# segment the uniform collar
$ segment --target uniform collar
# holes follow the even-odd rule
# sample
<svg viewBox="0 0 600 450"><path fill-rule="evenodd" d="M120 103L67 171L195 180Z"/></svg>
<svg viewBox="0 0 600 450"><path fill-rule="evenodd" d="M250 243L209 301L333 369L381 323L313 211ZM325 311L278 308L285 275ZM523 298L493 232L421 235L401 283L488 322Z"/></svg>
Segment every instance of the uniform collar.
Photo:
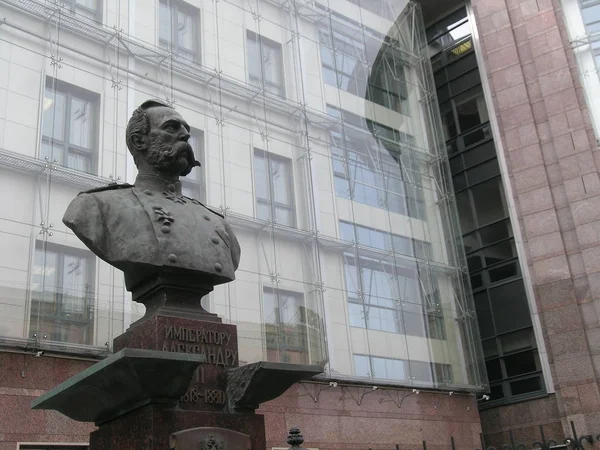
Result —
<svg viewBox="0 0 600 450"><path fill-rule="evenodd" d="M138 174L135 181L134 185L137 189L144 190L148 190L156 192L163 192L168 191L173 192L180 197L182 194L182 185L180 181L174 181L165 179L158 176L152 175L142 175Z"/></svg>

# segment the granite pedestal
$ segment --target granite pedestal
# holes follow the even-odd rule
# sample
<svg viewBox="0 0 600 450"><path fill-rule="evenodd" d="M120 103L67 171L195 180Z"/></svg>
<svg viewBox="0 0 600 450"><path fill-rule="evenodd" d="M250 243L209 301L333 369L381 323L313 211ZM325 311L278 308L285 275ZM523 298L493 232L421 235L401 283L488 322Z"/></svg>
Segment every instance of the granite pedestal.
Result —
<svg viewBox="0 0 600 450"><path fill-rule="evenodd" d="M220 428L246 435L251 443L251 450L264 450L266 445L264 417L254 413L261 403L277 397L297 381L310 378L322 372L322 366L260 362L239 367L237 331L236 326L222 323L221 319L198 308L191 318L186 316L185 308L173 307L146 316L113 341L114 355L58 386L35 401L33 407L39 409L54 409L75 420L92 421L99 427L90 437L90 450L167 450L174 433L191 432L180 435L180 447L185 446L183 436L188 440L193 436L192 429Z"/></svg>

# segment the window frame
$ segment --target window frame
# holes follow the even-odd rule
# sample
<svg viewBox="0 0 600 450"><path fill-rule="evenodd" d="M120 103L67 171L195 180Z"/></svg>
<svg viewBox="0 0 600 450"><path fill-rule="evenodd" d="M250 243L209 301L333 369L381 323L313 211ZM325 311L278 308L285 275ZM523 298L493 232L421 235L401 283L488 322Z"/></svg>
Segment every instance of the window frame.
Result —
<svg viewBox="0 0 600 450"><path fill-rule="evenodd" d="M93 175L98 175L99 142L100 114L100 95L93 92L51 77L46 77L46 80L42 102L46 99L46 91L51 90L55 99L57 92L65 96L65 107L64 114L62 118L64 139L62 141L52 136L45 136L42 125L40 152L39 159L42 159L42 148L44 144L50 145L53 154L56 149L61 149L63 165L59 163L62 167ZM70 143L71 120L71 103L74 98L88 102L90 105L91 126L90 149L84 148L74 144ZM86 157L89 162L89 172L68 166L69 154ZM54 135L54 124L52 124L53 132ZM55 161L47 161L52 164Z"/></svg>
<svg viewBox="0 0 600 450"><path fill-rule="evenodd" d="M412 257L425 261L433 259L433 247L430 242L424 241L393 233L347 221L339 220L340 230L340 239L347 241L344 237L341 230L342 226L351 226L353 229L353 240L348 242L353 242L360 246L372 248L385 251L393 251L397 254ZM376 233L381 234L385 243L384 247L373 246L368 243L361 242L359 234L359 229L371 233ZM397 238L403 240L407 240L411 251L407 253L399 250L394 243Z"/></svg>
<svg viewBox="0 0 600 450"><path fill-rule="evenodd" d="M342 123L338 126L330 129L328 134L334 177L334 191L338 197L420 220L426 220L426 202L421 188L423 175L412 162L403 160L403 155L410 155L415 142L414 136L361 117L329 105L327 109L328 115L338 118ZM377 202L369 202L356 198L356 187L364 189L364 193L374 193L377 197ZM363 171L378 181L380 185L366 183L354 175ZM392 159L397 167L397 173L388 169L391 163L387 159ZM336 165L341 165L342 171L336 169ZM342 181L346 186L339 186ZM417 196L409 195L416 192ZM392 191L392 185L397 189ZM396 199L392 203L389 199Z"/></svg>
<svg viewBox="0 0 600 450"><path fill-rule="evenodd" d="M410 266L398 266L398 264L377 262L368 256L361 256L359 251L357 254L343 253L344 281L350 327L410 336L421 337L427 339L446 340L447 336L443 313L439 299L439 289L433 289L433 293L427 293L422 280L422 275L418 265ZM414 279L418 293L417 301L405 297L399 292L393 291L402 289L399 285L393 284L388 286L396 298L388 299L374 295L366 290L363 280L363 273L364 269L381 273L394 280L405 279ZM384 311L393 315L394 330L373 327L369 321L372 309L376 315ZM359 305L361 316L361 325L353 324L353 316L352 309ZM419 317L422 333L415 333L414 327L410 326L416 322L406 320L410 317ZM357 286L353 289L347 275L349 270L353 270L356 276ZM392 306L378 304L378 299L387 300ZM437 303L432 303L432 299L437 299ZM409 276L412 271L415 277ZM375 302L370 301L375 298Z"/></svg>
<svg viewBox="0 0 600 450"><path fill-rule="evenodd" d="M264 314L267 293L276 299L277 304L276 309L277 316L275 323L267 321L263 313L263 326L265 330L265 345L267 350L276 351L282 362L287 362L286 353L291 352L301 355L305 363L308 363L309 351L308 339L309 335L308 313L309 309L306 302L306 297L303 292L294 291L266 286L262 287L261 302ZM282 295L294 298L298 307L300 320L296 323L289 323L282 320L282 314L281 301ZM298 335L301 341L299 345L292 340L291 345L289 339L294 335L284 329L292 327L299 329ZM272 327L275 333L269 332L267 327ZM304 315L301 313L304 307ZM285 332L279 332L282 328ZM275 345L271 345L274 339Z"/></svg>
<svg viewBox="0 0 600 450"><path fill-rule="evenodd" d="M485 342L493 342L497 351L496 355L485 358L486 367L489 362L498 362L501 372L501 378L489 381L490 391L495 387L501 387L504 396L497 398L491 398L485 402L480 402L480 408L485 409L503 404L507 404L516 402L546 394L546 388L537 345L532 325L505 333L497 334L491 337L482 340L482 344ZM533 353L536 370L524 373L509 376L506 367L505 358L528 353ZM534 344L514 351L504 352L501 341L503 337L521 332L529 330L534 339L530 341ZM539 379L540 389L522 394L513 394L511 384L520 381L530 380L531 379Z"/></svg>
<svg viewBox="0 0 600 450"><path fill-rule="evenodd" d="M84 342L72 342L58 337L59 331L53 330L54 335L47 341L60 342L65 342L80 345L92 345L97 311L96 294L96 259L92 253L86 250L37 240L34 247L32 270L36 267L35 256L38 252L49 252L57 255L56 278L55 292L53 294L53 303L55 312L51 315L40 310L45 302L45 291L39 292L40 298L36 301L34 291L31 290L29 319L30 327L30 335L39 334L40 330L32 326L34 318L44 321L50 321L55 325L60 325L60 331L63 324L81 325L84 330ZM83 298L84 318L69 318L68 313L63 310L65 259L66 255L86 260L86 284L90 289L86 294L87 298ZM34 308L35 303L40 303L40 309L36 312Z"/></svg>
<svg viewBox="0 0 600 450"><path fill-rule="evenodd" d="M246 58L249 59L249 47L252 40L258 47L260 58L260 64L261 72L259 77L251 73L249 61L247 65L247 78L250 85L261 88L270 93L286 98L286 82L284 66L284 59L283 44L265 37L251 30L246 29L246 44L248 48L246 52ZM279 63L277 69L280 79L280 85L266 79L265 74L263 55L263 48L266 47L279 53ZM276 88L278 92L274 92L268 89L267 86Z"/></svg>
<svg viewBox="0 0 600 450"><path fill-rule="evenodd" d="M62 0L62 3L72 12L76 14L80 14L90 19L98 22L102 22L103 16L103 0L96 0L97 4L95 9L90 8L84 5L78 3L77 0ZM87 12L91 15L82 14L78 11L82 10Z"/></svg>
<svg viewBox="0 0 600 450"><path fill-rule="evenodd" d="M179 57L199 63L201 63L201 57L202 53L201 48L202 43L201 34L201 26L200 9L181 0L158 0L158 21L158 46L164 49L169 49L175 53ZM192 32L194 47L192 51L180 45L178 33L178 12L182 12L192 18L192 22L193 28ZM161 36L160 29L160 16L161 4L165 5L170 10L171 20L170 26L171 36L168 42Z"/></svg>
<svg viewBox="0 0 600 450"><path fill-rule="evenodd" d="M271 214L270 219L273 223L293 228L296 228L298 224L296 209L296 200L294 186L294 166L292 160L289 158L266 151L255 147L253 152L254 160L254 181L256 218L260 220L270 220L258 218L259 204L268 206ZM274 190L271 166L271 161L277 161L283 164L287 167L290 177L286 181L292 203L291 205L275 202L273 195ZM264 159L267 165L267 179L269 192L271 199L264 199L258 196L258 192L256 188L257 179L256 174L256 157ZM288 211L291 219L289 224L282 224L277 221L277 207Z"/></svg>

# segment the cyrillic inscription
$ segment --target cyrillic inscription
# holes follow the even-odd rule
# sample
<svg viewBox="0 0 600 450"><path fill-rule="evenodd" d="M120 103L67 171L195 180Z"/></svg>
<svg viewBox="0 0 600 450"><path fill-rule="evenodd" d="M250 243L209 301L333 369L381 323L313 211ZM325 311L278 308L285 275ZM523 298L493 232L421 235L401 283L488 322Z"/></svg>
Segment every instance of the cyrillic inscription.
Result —
<svg viewBox="0 0 600 450"><path fill-rule="evenodd" d="M204 355L208 364L225 367L230 366L236 367L238 354L237 350L227 348L223 349L222 346L228 346L232 338L231 333L208 330L203 328L195 329L180 326L178 327L171 326L166 329L165 340L162 347L162 351L185 353L192 353Z"/></svg>

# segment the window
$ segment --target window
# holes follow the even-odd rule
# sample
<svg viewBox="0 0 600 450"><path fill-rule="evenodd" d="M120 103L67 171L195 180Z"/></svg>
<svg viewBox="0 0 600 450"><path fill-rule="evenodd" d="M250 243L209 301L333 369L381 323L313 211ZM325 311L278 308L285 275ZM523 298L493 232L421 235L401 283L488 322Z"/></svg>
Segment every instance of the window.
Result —
<svg viewBox="0 0 600 450"><path fill-rule="evenodd" d="M392 56L390 52L386 52L375 64L372 70L369 80L369 88L367 92L367 99L375 103L394 111L408 115L409 111L408 102L408 89L404 64L398 56Z"/></svg>
<svg viewBox="0 0 600 450"><path fill-rule="evenodd" d="M188 142L191 145L197 160L201 162L202 166L193 169L191 173L185 177L181 177L182 189L183 195L197 200L201 202L206 202L206 189L205 176L207 168L205 167L206 161L204 157L204 135L202 131L192 129L190 135Z"/></svg>
<svg viewBox="0 0 600 450"><path fill-rule="evenodd" d="M411 361L355 354L354 355L355 376L392 380L409 380L430 383L436 382L441 383L452 383L452 366L445 364L424 362L420 361Z"/></svg>
<svg viewBox="0 0 600 450"><path fill-rule="evenodd" d="M266 91L285 97L283 70L282 49L280 44L247 30L247 48L249 80L250 84L265 89Z"/></svg>
<svg viewBox="0 0 600 450"><path fill-rule="evenodd" d="M264 323L265 323L268 361L304 364L308 363L308 334L307 325L312 319L313 312L306 308L303 294L279 289L264 288L263 293Z"/></svg>
<svg viewBox="0 0 600 450"><path fill-rule="evenodd" d="M77 14L82 15L94 20L101 21L101 0L64 0L60 2L71 11Z"/></svg>
<svg viewBox="0 0 600 450"><path fill-rule="evenodd" d="M43 113L41 159L46 159L68 168L88 173L95 173L98 144L97 136L98 128L98 95L57 80L47 78L43 106Z"/></svg>
<svg viewBox="0 0 600 450"><path fill-rule="evenodd" d="M461 227L463 234L469 233L475 228L479 228L495 222L509 217L508 205L507 205L500 176L496 176L495 178L476 185L468 189L461 192L457 193L456 197Z"/></svg>
<svg viewBox="0 0 600 450"><path fill-rule="evenodd" d="M348 302L350 325L354 327L435 339L445 339L445 330L442 310L440 304L439 292L435 278L424 270L420 271L414 263L397 261L394 265L381 262L375 259L361 256L357 258L350 254L344 254L346 290Z"/></svg>
<svg viewBox="0 0 600 450"><path fill-rule="evenodd" d="M159 23L159 45L163 48L169 48L177 54L186 59L192 60L196 60L199 53L199 46L197 42L199 37L198 24L199 11L195 8L179 0L160 0Z"/></svg>
<svg viewBox="0 0 600 450"><path fill-rule="evenodd" d="M330 146L332 153L336 196L422 220L426 219L426 211L421 183L422 175L412 150L415 140L413 136L332 107L328 107L328 115L340 118L344 121L343 125L330 131Z"/></svg>
<svg viewBox="0 0 600 450"><path fill-rule="evenodd" d="M490 384L490 400L481 406L492 406L509 401L516 401L536 395L545 393L545 387L543 381L539 357L532 327L511 333L497 336L483 341L488 377Z"/></svg>
<svg viewBox="0 0 600 450"><path fill-rule="evenodd" d="M319 28L319 33L322 73L325 82L342 90L367 99L382 106L400 113L408 114L408 93L404 59L392 41L371 30L366 30L348 19L337 17L327 27ZM373 64L372 71L368 65Z"/></svg>
<svg viewBox="0 0 600 450"><path fill-rule="evenodd" d="M486 407L544 393L544 387L525 288L522 278L507 204L500 175L495 145L492 136L475 55L470 51L452 53L470 41L470 29L465 8L461 9L430 27L427 32L431 47L444 52L436 57L438 66L434 75L451 158L450 164L476 312L490 384L490 400L480 405Z"/></svg>
<svg viewBox="0 0 600 450"><path fill-rule="evenodd" d="M481 87L476 87L454 97L440 106L446 139L450 140L462 134L466 134L466 141L463 147L468 147L483 140L491 138L491 132L488 126L481 130L486 132L480 136L476 134L472 135L474 129L486 125L489 121L489 117L485 101Z"/></svg>
<svg viewBox="0 0 600 450"><path fill-rule="evenodd" d="M416 257L422 259L432 259L433 255L433 251L431 243L394 234L370 228L347 222L340 221L340 231L341 239L352 242L355 242L360 245L387 251L393 250L397 253Z"/></svg>
<svg viewBox="0 0 600 450"><path fill-rule="evenodd" d="M48 244L44 252L43 243L37 242L32 272L30 336L36 333L38 337L45 335L47 340L89 345L92 344L95 302L93 290L94 282L94 259L90 252Z"/></svg>
<svg viewBox="0 0 600 450"><path fill-rule="evenodd" d="M449 64L454 60L468 54L473 48L471 37L471 27L468 21L466 9L463 7L445 18L436 23L427 29L427 37L429 48L429 52L435 70L439 69L438 65L445 65Z"/></svg>
<svg viewBox="0 0 600 450"><path fill-rule="evenodd" d="M256 198L257 218L264 220L272 220L278 224L293 227L296 225L294 201L292 167L291 160L283 157L255 149L255 162L254 162Z"/></svg>

